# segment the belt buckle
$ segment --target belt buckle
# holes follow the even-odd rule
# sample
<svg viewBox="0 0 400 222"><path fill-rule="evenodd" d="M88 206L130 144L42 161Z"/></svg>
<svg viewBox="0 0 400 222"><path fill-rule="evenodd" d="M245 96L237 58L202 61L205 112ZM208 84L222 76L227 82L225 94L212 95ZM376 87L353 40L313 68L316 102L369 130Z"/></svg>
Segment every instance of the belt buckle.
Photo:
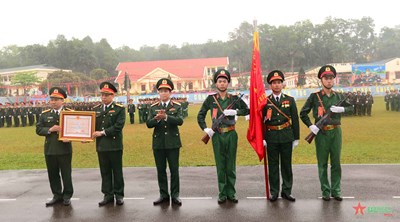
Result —
<svg viewBox="0 0 400 222"><path fill-rule="evenodd" d="M277 130L279 130L283 129L282 125L278 125L280 126L277 126Z"/></svg>

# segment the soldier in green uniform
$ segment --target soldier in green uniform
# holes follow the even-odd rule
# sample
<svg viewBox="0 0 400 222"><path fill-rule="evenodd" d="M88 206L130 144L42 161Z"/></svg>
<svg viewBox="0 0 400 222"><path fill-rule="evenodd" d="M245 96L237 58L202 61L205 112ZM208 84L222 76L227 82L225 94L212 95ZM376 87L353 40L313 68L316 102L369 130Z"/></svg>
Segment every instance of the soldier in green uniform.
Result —
<svg viewBox="0 0 400 222"><path fill-rule="evenodd" d="M137 106L139 118L139 124L142 124L144 122L143 117L143 100L141 99L139 99L139 104Z"/></svg>
<svg viewBox="0 0 400 222"><path fill-rule="evenodd" d="M318 78L321 79L322 90L311 94L308 98L300 112L300 117L305 125L316 135L315 139L319 178L322 192L322 199L326 201L330 201L330 196L339 201L342 201L341 182L341 170L340 159L342 144L342 132L340 127L341 123L341 113L350 113L354 110L348 99L339 106L335 106L344 96L343 94L333 91L334 79L336 76L336 72L335 68L329 65L321 67L318 73ZM316 123L317 121L326 114L328 109L332 112L331 118L329 120L321 129L312 123L308 115L311 110ZM328 160L330 157L331 171L331 184L329 183L328 176Z"/></svg>
<svg viewBox="0 0 400 222"><path fill-rule="evenodd" d="M5 117L5 108L4 108L2 103L0 103L0 128L4 127Z"/></svg>
<svg viewBox="0 0 400 222"><path fill-rule="evenodd" d="M239 98L228 93L227 90L231 79L230 74L226 69L219 69L214 75L214 81L217 87L218 93L211 95L209 95L203 103L197 117L198 123L200 127L212 140L213 148L217 171L219 195L218 196L218 203L220 204L225 203L227 199L237 204L238 201L235 188L236 176L236 158L238 138L237 133L235 130L235 115L244 116L249 114L249 110L243 99L237 102L234 107L226 108ZM219 127L217 132L210 128L208 128L205 120L207 113L211 109L211 118L214 122L223 112L226 116Z"/></svg>
<svg viewBox="0 0 400 222"><path fill-rule="evenodd" d="M295 198L291 194L293 181L292 164L292 150L299 144L299 119L297 111L297 107L294 98L282 93L284 77L283 73L278 70L273 70L267 77L267 81L270 85L272 90L272 95L268 96L266 104L263 108L263 120L266 130L264 144L267 150L269 173L270 192L271 194L270 201L273 202L278 199L280 178L279 167L279 163L280 161L282 180L282 187L281 194L282 198L291 201L295 201Z"/></svg>
<svg viewBox="0 0 400 222"><path fill-rule="evenodd" d="M129 99L129 103L127 108L128 114L129 112L130 122L132 124L134 124L134 119L136 108L135 109L135 104L133 104L133 99Z"/></svg>
<svg viewBox="0 0 400 222"><path fill-rule="evenodd" d="M64 107L64 100L68 96L62 88L54 87L49 90L51 109L45 110L42 113L36 125L36 133L40 136L45 136L44 151L47 169L50 186L54 197L48 202L47 201L46 206L51 206L62 201L65 206L69 206L72 202L70 200L73 194L73 188L71 175L72 169L71 165L72 159L72 146L70 141L60 141L58 140L60 128L59 123L59 115L61 111L66 110L71 111ZM61 177L59 176L61 171Z"/></svg>
<svg viewBox="0 0 400 222"><path fill-rule="evenodd" d="M21 111L19 105L19 103L17 102L15 102L13 107L12 108L13 117L14 121L14 127L19 127L20 125L20 121Z"/></svg>
<svg viewBox="0 0 400 222"><path fill-rule="evenodd" d="M152 203L156 205L169 201L171 196L172 204L180 206L183 205L179 197L180 188L179 175L179 155L181 146L181 141L178 126L182 126L183 122L181 104L171 101L171 93L174 88L174 86L171 80L166 78L161 78L156 85L161 100L151 105L149 118L146 122L147 128L154 128L153 134L152 147L157 170L158 181L160 197ZM168 182L166 170L167 161L170 170L171 178L170 195L168 191Z"/></svg>
<svg viewBox="0 0 400 222"><path fill-rule="evenodd" d="M5 112L6 117L5 118L7 127L11 127L12 125L13 109L10 103L6 103L6 107Z"/></svg>
<svg viewBox="0 0 400 222"><path fill-rule="evenodd" d="M389 111L390 101L390 95L388 90L387 89L386 94L384 97L384 101L386 106L386 111Z"/></svg>
<svg viewBox="0 0 400 222"><path fill-rule="evenodd" d="M101 191L104 195L103 200L99 202L99 206L103 206L114 202L114 195L116 200L116 205L123 205L124 203L123 196L124 198L124 184L122 164L123 148L123 137L122 130L125 123L126 112L124 106L116 103L113 100L117 89L110 82L102 82L100 85L102 103L93 108L96 113L96 122L95 131L92 136L96 139L96 149L98 156L102 181Z"/></svg>

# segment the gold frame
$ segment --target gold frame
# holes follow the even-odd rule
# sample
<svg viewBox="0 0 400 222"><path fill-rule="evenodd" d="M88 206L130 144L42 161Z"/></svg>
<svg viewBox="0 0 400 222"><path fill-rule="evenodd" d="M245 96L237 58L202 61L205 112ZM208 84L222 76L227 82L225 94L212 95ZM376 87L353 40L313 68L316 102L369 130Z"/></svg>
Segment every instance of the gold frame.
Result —
<svg viewBox="0 0 400 222"><path fill-rule="evenodd" d="M92 135L95 131L95 123L96 113L91 111L61 111L60 116L60 128L59 136L58 140L80 141L94 141L94 139ZM90 129L90 137L86 136L66 136L64 132L65 132L65 128L68 127L64 121L65 117L67 117L68 116L76 116L77 119L82 116L89 117L88 129L89 127ZM84 132L88 135L89 132ZM87 125L87 120L86 123Z"/></svg>

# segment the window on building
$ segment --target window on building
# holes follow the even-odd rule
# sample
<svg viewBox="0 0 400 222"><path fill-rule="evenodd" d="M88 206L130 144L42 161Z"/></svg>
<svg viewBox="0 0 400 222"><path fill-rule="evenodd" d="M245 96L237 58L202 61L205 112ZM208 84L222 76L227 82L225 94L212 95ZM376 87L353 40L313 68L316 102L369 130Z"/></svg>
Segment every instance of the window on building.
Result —
<svg viewBox="0 0 400 222"><path fill-rule="evenodd" d="M177 90L181 90L181 83L177 83Z"/></svg>
<svg viewBox="0 0 400 222"><path fill-rule="evenodd" d="M141 89L142 93L144 91L146 91L146 85L144 84L141 85Z"/></svg>
<svg viewBox="0 0 400 222"><path fill-rule="evenodd" d="M398 71L396 71L395 74L396 78L395 76L396 79L400 79L400 72Z"/></svg>
<svg viewBox="0 0 400 222"><path fill-rule="evenodd" d="M189 86L188 84L189 88L189 90L193 90L193 83L191 82L189 82Z"/></svg>

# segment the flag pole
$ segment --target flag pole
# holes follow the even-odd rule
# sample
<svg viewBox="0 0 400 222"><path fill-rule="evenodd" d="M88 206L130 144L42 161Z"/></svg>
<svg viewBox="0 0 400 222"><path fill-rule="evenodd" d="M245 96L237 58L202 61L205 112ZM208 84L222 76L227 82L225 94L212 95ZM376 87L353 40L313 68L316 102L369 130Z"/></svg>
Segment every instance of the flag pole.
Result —
<svg viewBox="0 0 400 222"><path fill-rule="evenodd" d="M268 172L267 157L267 153L266 151L267 147L263 147L264 171L265 187L266 193L266 197L269 201L270 197L269 184ZM258 32L257 21L258 20L254 19L253 24L254 28L254 32ZM264 136L264 131L263 134ZM261 73L260 74L261 76Z"/></svg>

